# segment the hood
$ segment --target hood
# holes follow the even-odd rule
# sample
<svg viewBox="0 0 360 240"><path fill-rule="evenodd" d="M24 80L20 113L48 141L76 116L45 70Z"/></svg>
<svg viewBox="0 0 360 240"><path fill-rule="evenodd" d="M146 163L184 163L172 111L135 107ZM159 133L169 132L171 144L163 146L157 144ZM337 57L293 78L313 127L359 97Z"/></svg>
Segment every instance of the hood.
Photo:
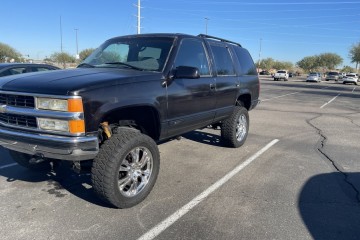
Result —
<svg viewBox="0 0 360 240"><path fill-rule="evenodd" d="M160 80L162 76L162 73L143 71L138 71L129 69L107 68L78 68L74 69L58 70L21 74L0 78L0 91L11 91L43 94L56 95L77 95L82 92L92 89L135 82L146 81L158 79Z"/></svg>

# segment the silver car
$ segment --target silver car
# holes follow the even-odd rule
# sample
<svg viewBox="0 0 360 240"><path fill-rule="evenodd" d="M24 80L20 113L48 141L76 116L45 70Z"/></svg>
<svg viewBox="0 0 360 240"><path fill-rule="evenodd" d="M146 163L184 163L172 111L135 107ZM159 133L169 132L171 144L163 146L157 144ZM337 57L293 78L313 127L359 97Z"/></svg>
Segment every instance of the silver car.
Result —
<svg viewBox="0 0 360 240"><path fill-rule="evenodd" d="M321 82L322 79L321 74L322 73L312 72L307 76L306 81L307 82Z"/></svg>
<svg viewBox="0 0 360 240"><path fill-rule="evenodd" d="M337 81L339 78L339 73L337 72L328 72L325 79L326 81L333 80Z"/></svg>

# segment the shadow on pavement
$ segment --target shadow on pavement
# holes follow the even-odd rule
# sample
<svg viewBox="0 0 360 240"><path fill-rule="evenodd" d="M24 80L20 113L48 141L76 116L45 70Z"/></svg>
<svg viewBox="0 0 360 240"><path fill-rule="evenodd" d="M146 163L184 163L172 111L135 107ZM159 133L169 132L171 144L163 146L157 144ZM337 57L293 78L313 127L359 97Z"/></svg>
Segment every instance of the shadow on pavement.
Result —
<svg viewBox="0 0 360 240"><path fill-rule="evenodd" d="M215 146L223 146L223 144L221 140L221 137L218 135L197 130L190 132L182 135L182 137L186 138L186 139L201 143L210 145ZM219 133L220 135L220 130Z"/></svg>
<svg viewBox="0 0 360 240"><path fill-rule="evenodd" d="M70 163L66 162L62 162L62 163L55 167L54 170L48 171L34 171L30 170L18 165L8 168L0 170L0 175L5 177L7 182L23 181L32 183L43 182L47 182L47 186L42 190L55 197L59 197L60 198L65 196L69 193L79 198L96 205L106 207L112 207L104 203L97 197L92 188L91 177L89 173L78 173L74 172L71 168Z"/></svg>
<svg viewBox="0 0 360 240"><path fill-rule="evenodd" d="M360 239L360 198L358 190L355 188L359 189L360 183L360 173L347 173L346 179L343 173L331 173L329 174L324 174L313 177L305 184L300 194L298 205L301 216L306 226L314 239Z"/></svg>

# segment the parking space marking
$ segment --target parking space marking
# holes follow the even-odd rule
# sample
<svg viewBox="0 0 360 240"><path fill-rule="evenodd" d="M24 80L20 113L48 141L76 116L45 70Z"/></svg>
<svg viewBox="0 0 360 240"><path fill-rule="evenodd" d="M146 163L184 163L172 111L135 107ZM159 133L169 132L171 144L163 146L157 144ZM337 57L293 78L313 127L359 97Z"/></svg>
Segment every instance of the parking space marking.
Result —
<svg viewBox="0 0 360 240"><path fill-rule="evenodd" d="M278 98L285 97L286 96L296 94L301 92L299 91L300 92L295 92L283 95L271 98L267 99L261 100L261 102L268 101Z"/></svg>
<svg viewBox="0 0 360 240"><path fill-rule="evenodd" d="M352 91L352 93L355 91L356 87L354 87Z"/></svg>
<svg viewBox="0 0 360 240"><path fill-rule="evenodd" d="M212 193L228 181L248 165L256 159L262 154L274 145L280 140L274 139L264 147L244 162L236 167L231 171L200 194L188 203L182 207L170 216L141 236L138 240L152 240L160 234L178 220L201 202Z"/></svg>
<svg viewBox="0 0 360 240"><path fill-rule="evenodd" d="M320 108L322 108L329 104L337 98L340 94L339 92L339 94L326 103L321 106Z"/></svg>
<svg viewBox="0 0 360 240"><path fill-rule="evenodd" d="M13 164L9 164L2 166L0 166L0 169L3 169L11 167L18 165L17 163L11 163Z"/></svg>

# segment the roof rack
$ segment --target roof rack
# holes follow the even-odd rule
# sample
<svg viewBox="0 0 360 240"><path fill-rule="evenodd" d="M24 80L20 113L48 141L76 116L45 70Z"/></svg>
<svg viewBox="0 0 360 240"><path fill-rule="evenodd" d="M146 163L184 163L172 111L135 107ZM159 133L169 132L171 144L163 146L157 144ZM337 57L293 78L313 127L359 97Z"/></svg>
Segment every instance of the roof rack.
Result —
<svg viewBox="0 0 360 240"><path fill-rule="evenodd" d="M238 43L228 40L217 37L212 36L205 34L199 34L198 37L213 39L218 40L222 42L224 42L231 43L237 45L241 47L242 46Z"/></svg>

